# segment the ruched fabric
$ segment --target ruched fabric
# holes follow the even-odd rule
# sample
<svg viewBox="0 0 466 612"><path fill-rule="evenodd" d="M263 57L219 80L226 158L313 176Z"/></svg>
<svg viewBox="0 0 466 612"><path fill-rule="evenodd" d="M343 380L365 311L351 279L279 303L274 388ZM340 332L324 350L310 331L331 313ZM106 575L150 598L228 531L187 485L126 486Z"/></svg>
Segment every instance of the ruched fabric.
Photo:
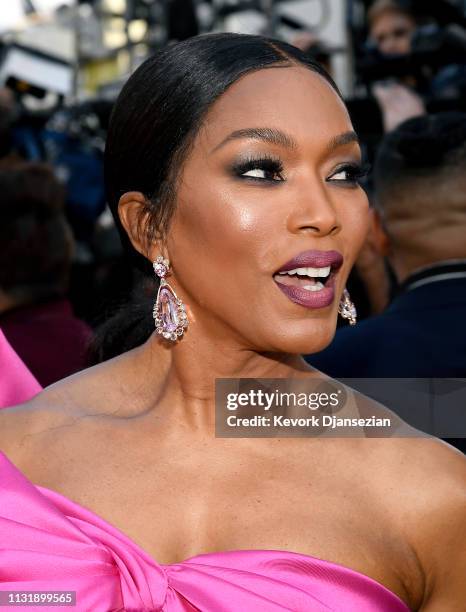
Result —
<svg viewBox="0 0 466 612"><path fill-rule="evenodd" d="M76 607L40 606L41 610L74 610L78 612L149 611L183 612L192 611L215 612L281 612L285 610L308 612L409 612L409 608L400 598L381 584L367 576L341 565L299 553L277 550L233 550L200 554L175 564L159 564L134 542L113 526L92 512L58 493L32 483L0 451L0 591L76 591ZM30 606L15 606L15 610L31 610Z"/></svg>

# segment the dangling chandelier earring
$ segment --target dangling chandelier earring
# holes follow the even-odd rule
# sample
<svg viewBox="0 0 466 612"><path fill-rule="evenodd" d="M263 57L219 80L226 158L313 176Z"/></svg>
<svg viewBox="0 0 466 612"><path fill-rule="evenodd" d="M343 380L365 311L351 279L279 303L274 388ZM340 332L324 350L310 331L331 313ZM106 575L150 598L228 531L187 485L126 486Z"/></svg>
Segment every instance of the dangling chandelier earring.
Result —
<svg viewBox="0 0 466 612"><path fill-rule="evenodd" d="M155 322L156 332L161 335L166 339L175 341L183 335L188 325L188 320L184 304L177 296L174 290L167 282L165 278L169 270L169 260L159 255L153 263L154 272L160 279L160 284L153 310L153 317Z"/></svg>
<svg viewBox="0 0 466 612"><path fill-rule="evenodd" d="M357 314L355 305L351 300L348 290L345 287L339 304L338 311L342 317L349 320L350 325L356 325L356 320Z"/></svg>

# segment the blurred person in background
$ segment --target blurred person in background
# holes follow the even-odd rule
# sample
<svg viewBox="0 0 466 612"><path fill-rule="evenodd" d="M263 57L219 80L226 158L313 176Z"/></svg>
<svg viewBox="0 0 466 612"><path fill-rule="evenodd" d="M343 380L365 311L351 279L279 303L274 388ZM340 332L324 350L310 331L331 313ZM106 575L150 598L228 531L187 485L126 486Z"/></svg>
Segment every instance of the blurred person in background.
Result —
<svg viewBox="0 0 466 612"><path fill-rule="evenodd" d="M408 3L403 3L396 0L376 0L371 6L367 14L369 33L369 39L376 48L382 57L387 56L408 56L412 50L412 40L417 28L417 20L415 14L408 7ZM371 90L380 107L385 132L395 129L399 124L408 119L425 113L424 103L419 94L415 91L416 79L409 76L399 79L373 83Z"/></svg>
<svg viewBox="0 0 466 612"><path fill-rule="evenodd" d="M42 386L46 386L81 369L84 365L84 353L90 334L88 326L74 316L71 306L66 297L73 249L73 238L64 214L65 191L54 175L51 169L45 165L19 161L3 161L0 165L0 327L11 344Z"/></svg>
<svg viewBox="0 0 466 612"><path fill-rule="evenodd" d="M381 107L385 132L391 131L407 119L425 113L425 105L445 103L434 110L465 110L461 102L466 92L466 21L464 12L444 0L424 2L417 0L376 0L371 6L367 14L369 37L367 50L373 62L370 71L372 84L371 91ZM370 60L365 70L372 64Z"/></svg>
<svg viewBox="0 0 466 612"><path fill-rule="evenodd" d="M398 281L398 293L384 312L350 327L339 329L332 343L323 352L306 357L315 367L335 377L466 377L466 371L466 216L466 113L446 112L408 120L384 138L377 155L374 168L375 209L373 213L372 246L379 254L387 259Z"/></svg>
<svg viewBox="0 0 466 612"><path fill-rule="evenodd" d="M411 40L417 26L416 20L414 14L406 7L401 3L394 0L376 0L371 6L367 14L370 38L382 55L393 55L408 54L411 50Z"/></svg>

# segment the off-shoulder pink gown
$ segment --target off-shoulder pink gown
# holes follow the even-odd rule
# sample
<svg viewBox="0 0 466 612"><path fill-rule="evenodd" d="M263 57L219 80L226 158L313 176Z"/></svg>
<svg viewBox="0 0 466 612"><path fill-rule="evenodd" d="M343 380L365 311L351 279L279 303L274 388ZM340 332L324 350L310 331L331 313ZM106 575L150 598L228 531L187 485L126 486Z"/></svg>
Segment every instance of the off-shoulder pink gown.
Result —
<svg viewBox="0 0 466 612"><path fill-rule="evenodd" d="M303 554L278 550L231 550L197 555L178 563L162 564L153 559L134 542L113 526L92 512L58 493L32 483L0 451L0 591L76 591L76 607L41 606L40 610L75 610L79 612L146 611L186 612L191 611L226 612L409 612L407 605L396 595L374 579L344 566ZM33 610L29 608L15 606L15 610Z"/></svg>
<svg viewBox="0 0 466 612"><path fill-rule="evenodd" d="M12 348L2 331L0 329L0 408L11 406L27 401L37 394L41 389L39 384Z"/></svg>

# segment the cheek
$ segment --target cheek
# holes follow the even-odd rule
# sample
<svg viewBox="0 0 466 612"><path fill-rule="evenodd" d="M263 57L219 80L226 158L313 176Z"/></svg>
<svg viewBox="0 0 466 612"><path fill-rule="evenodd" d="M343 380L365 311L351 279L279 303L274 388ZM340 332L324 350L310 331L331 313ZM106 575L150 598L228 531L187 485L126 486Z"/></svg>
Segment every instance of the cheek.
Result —
<svg viewBox="0 0 466 612"><path fill-rule="evenodd" d="M245 245L249 244L248 251L254 247L258 250L262 242L270 233L270 216L264 213L266 203L250 196L235 196L225 192L219 192L211 197L205 195L201 198L193 197L190 204L180 207L180 213L175 221L173 234L177 239L177 245L182 245L187 239L191 244L195 243L200 255L208 257L215 256L229 260L235 255L244 254Z"/></svg>
<svg viewBox="0 0 466 612"><path fill-rule="evenodd" d="M226 190L217 190L213 193L203 188L202 194L192 190L190 197L179 198L179 204L171 225L169 240L169 248L173 261L173 270L185 290L190 296L204 305L216 303L217 308L223 302L231 304L240 300L254 276L273 233L271 216L264 214L264 202L253 200L250 195L246 197L234 197ZM241 279L242 288L235 282L235 278Z"/></svg>

